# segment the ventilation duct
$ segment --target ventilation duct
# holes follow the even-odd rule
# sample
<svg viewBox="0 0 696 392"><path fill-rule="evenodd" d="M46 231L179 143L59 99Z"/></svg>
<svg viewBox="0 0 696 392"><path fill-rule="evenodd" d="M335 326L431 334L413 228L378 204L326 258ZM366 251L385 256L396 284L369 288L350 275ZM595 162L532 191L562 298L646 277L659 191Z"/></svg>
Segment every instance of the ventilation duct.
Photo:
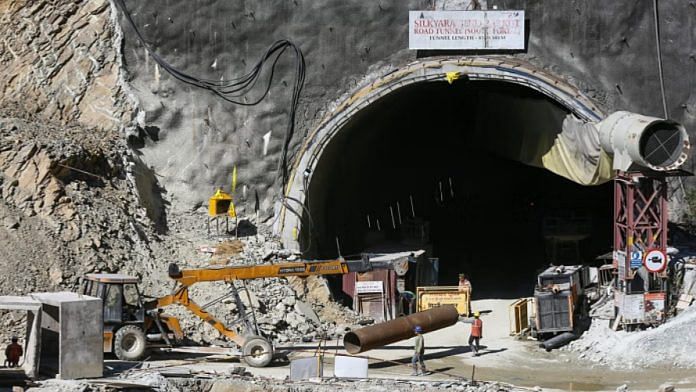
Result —
<svg viewBox="0 0 696 392"><path fill-rule="evenodd" d="M659 171L671 170L680 167L687 159L690 145L686 129L680 124L673 121L622 111L611 114L605 119L595 125L598 130L602 149L613 156L613 169L625 171L635 165Z"/></svg>
<svg viewBox="0 0 696 392"><path fill-rule="evenodd" d="M639 170L641 167L659 171L673 170L681 166L687 159L690 145L686 130L682 125L673 121L618 110L599 122L586 122L570 114L564 120L562 130L557 136L551 149L542 157L543 167L561 176L583 185L597 185L611 180L617 171Z"/></svg>

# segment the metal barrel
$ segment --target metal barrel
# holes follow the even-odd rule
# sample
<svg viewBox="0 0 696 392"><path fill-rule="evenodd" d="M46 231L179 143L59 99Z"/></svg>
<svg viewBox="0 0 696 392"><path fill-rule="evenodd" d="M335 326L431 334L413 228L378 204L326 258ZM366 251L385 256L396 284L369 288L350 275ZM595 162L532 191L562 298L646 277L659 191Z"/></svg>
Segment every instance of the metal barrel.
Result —
<svg viewBox="0 0 696 392"><path fill-rule="evenodd" d="M400 317L390 321L366 327L350 332L344 336L344 346L347 352L351 354L358 354L379 347L403 340L411 338L415 335L414 330L415 326L420 326L425 333L444 328L455 324L458 320L459 315L455 306L450 305L443 306L412 314L404 317Z"/></svg>

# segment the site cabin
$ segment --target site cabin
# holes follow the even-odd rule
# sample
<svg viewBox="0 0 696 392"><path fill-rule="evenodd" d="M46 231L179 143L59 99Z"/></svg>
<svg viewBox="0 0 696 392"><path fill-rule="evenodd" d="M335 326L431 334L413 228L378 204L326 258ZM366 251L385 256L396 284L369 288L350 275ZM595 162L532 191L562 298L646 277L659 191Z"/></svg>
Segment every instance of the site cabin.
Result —
<svg viewBox="0 0 696 392"><path fill-rule="evenodd" d="M82 293L102 299L103 306L104 338L104 353L114 353L117 359L133 361L143 358L151 342L164 342L168 345L183 338L183 334L176 318L164 314L156 310L148 310L138 288L139 278L120 274L86 274Z"/></svg>
<svg viewBox="0 0 696 392"><path fill-rule="evenodd" d="M545 339L564 332L578 332L587 327L589 304L585 291L590 282L589 267L580 265L572 266L553 266L548 268L539 275L534 293L535 319L532 335L540 339Z"/></svg>

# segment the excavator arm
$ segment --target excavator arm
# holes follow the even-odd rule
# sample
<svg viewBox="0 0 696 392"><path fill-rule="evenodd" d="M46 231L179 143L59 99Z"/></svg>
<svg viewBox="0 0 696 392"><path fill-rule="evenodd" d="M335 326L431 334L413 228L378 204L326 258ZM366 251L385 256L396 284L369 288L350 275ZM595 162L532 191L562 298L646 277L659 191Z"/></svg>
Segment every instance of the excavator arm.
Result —
<svg viewBox="0 0 696 392"><path fill-rule="evenodd" d="M254 335L244 336L229 328L222 322L209 313L201 306L194 302L189 295L189 287L197 283L220 281L231 282L258 278L287 277L292 276L305 277L313 275L333 275L367 271L371 269L371 264L365 256L364 259L347 261L341 258L330 260L291 262L242 266L211 267L194 269L180 269L175 263L169 266L169 276L179 283L172 294L158 298L145 304L146 309L151 310L160 309L173 304L181 305L216 329L223 335L247 351L245 347L249 341L258 341L259 337ZM253 327L245 312L235 286L232 284L232 291L240 312L240 317L237 322L245 323L246 330L257 333L254 322Z"/></svg>

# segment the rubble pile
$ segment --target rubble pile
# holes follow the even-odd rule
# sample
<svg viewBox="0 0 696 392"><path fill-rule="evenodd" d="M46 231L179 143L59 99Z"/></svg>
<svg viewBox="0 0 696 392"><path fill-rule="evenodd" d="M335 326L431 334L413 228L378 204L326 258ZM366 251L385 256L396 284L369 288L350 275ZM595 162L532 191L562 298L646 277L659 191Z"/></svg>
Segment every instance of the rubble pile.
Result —
<svg viewBox="0 0 696 392"><path fill-rule="evenodd" d="M291 278L272 278L256 279L234 283L247 310L252 309L262 334L277 343L309 341L325 338L332 339L342 335L363 321L357 313L332 301L325 281L320 277L311 277L304 279L291 277ZM190 268L197 268L209 265L250 265L274 261L268 259L277 257L283 260L296 260L297 256L281 248L279 241L267 232L264 225L259 225L258 230L263 232L233 240L228 239L222 240L218 243L200 247L208 254ZM230 292L230 283L212 282L193 285L190 291L193 299L202 305L210 302ZM201 323L193 319L184 323L187 335L196 341L223 345L218 332L208 327L201 328ZM228 297L217 304L210 306L209 312L231 326L238 316L239 312L232 297ZM186 314L177 312L182 318L190 318ZM221 256L228 256L225 260L221 260ZM227 253L229 249L235 249L231 253Z"/></svg>
<svg viewBox="0 0 696 392"><path fill-rule="evenodd" d="M282 250L279 242L273 238L265 224L251 219L240 220L238 233L241 237L236 243L220 247L226 254L195 253L196 245L208 239L204 224L205 208L159 222L152 218L159 213L144 208L148 200L158 197L138 182L144 177L151 176L117 132L81 127L59 127L9 116L0 116L0 207L0 241L8 245L0 265L8 273L0 276L0 295L21 295L33 292L64 289L78 292L81 276L93 272L118 272L137 276L142 279L141 291L152 296L165 295L171 288L171 280L165 275L168 263L193 263L192 267L225 264L241 265L258 264L273 258L293 259L298 256ZM332 336L356 323L357 318L354 313L331 304L328 290L319 278L312 278L309 283L284 279L261 279L245 282L250 294L247 298L241 282L236 282L248 307L252 304L262 332L277 342L297 341L327 335ZM218 342L220 334L184 309L166 310L180 316L191 340L198 342ZM201 305L230 291L223 281L193 286L192 295ZM229 324L238 314L231 297L211 308L211 312ZM23 318L5 314L0 319L4 333L17 333L23 325Z"/></svg>
<svg viewBox="0 0 696 392"><path fill-rule="evenodd" d="M174 237L164 237L158 234L146 210L141 207L140 198L135 182L134 163L137 159L119 133L81 126L61 127L43 123L36 119L20 119L5 111L0 114L0 216L0 241L3 245L3 256L0 260L0 295L24 295L34 292L62 290L78 291L82 275L93 272L121 272L143 277L145 291L160 285L167 277L157 272L165 270L166 261L185 253L187 244ZM0 314L1 335L16 334L22 328L23 318Z"/></svg>
<svg viewBox="0 0 696 392"><path fill-rule="evenodd" d="M617 369L621 368L638 369L651 367L660 368L691 368L696 366L696 354L692 348L696 343L696 329L692 328L696 320L696 306L691 306L674 318L659 327L637 332L613 331L606 320L594 320L590 329L583 334L579 339L569 344L563 349L580 353L581 358Z"/></svg>
<svg viewBox="0 0 696 392"><path fill-rule="evenodd" d="M60 287L75 290L82 275L94 271L119 271L126 265L136 265L152 256L149 244L155 237L145 211L139 205L138 197L126 174L130 153L122 139L110 133L94 130L87 132L81 128L58 128L12 118L2 118L0 122L0 186L3 201L0 216L4 226L0 238L6 245L3 271L16 271L16 261L22 260L22 275L3 274L0 279L3 294L19 295L35 291L56 289ZM33 238L33 242L26 242L25 238Z"/></svg>

